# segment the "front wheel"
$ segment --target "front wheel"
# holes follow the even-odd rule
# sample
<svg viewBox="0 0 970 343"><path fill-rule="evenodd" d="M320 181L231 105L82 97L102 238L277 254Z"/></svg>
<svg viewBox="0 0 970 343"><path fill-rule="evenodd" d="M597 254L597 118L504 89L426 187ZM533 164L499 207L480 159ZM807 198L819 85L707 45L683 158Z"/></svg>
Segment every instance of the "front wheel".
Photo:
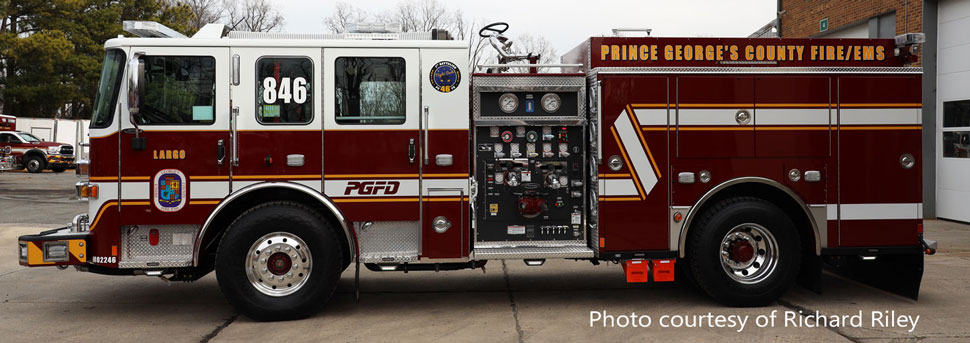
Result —
<svg viewBox="0 0 970 343"><path fill-rule="evenodd" d="M722 200L701 214L696 225L690 231L686 256L697 285L716 300L727 305L743 307L763 306L775 301L793 284L798 273L801 261L800 240L794 224L779 207L762 199L743 197Z"/></svg>
<svg viewBox="0 0 970 343"><path fill-rule="evenodd" d="M26 170L31 173L41 173L46 167L46 161L41 157L35 155L27 158L25 162Z"/></svg>
<svg viewBox="0 0 970 343"><path fill-rule="evenodd" d="M264 321L298 319L308 317L321 309L333 294L342 269L342 248L328 222L311 209L300 204L288 202L274 202L258 206L246 212L233 222L219 244L216 259L216 272L219 285L226 297L243 314L256 320Z"/></svg>

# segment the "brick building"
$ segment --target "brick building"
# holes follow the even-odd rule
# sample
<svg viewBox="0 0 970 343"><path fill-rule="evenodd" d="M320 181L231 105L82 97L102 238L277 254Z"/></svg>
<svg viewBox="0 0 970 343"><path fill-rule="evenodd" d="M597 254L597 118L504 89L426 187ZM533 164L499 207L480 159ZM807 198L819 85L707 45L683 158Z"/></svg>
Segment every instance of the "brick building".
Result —
<svg viewBox="0 0 970 343"><path fill-rule="evenodd" d="M854 0L847 1L825 0L778 0L780 37L792 38L799 37L858 38L891 38L897 35L910 32L922 32L922 13L923 8L922 1L910 0L870 0L866 1Z"/></svg>
<svg viewBox="0 0 970 343"><path fill-rule="evenodd" d="M926 41L922 46L919 65L923 68L923 106L921 114L923 130L923 214L929 218L937 217L970 223L970 166L970 57L970 4L970 0L777 0L777 18L752 34L751 37L822 38L892 38L900 34L914 32L926 33Z"/></svg>

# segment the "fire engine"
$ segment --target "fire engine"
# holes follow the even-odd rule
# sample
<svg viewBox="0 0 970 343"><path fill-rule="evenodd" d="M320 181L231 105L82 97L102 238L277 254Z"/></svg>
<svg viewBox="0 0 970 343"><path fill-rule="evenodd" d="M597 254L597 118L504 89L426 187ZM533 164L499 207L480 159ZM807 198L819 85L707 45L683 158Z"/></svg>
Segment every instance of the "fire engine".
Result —
<svg viewBox="0 0 970 343"><path fill-rule="evenodd" d="M858 278L885 279L879 286L917 298L925 253L934 253L936 242L923 239L921 201L921 68L912 66L922 35L908 34L892 39L771 39L602 36L587 38L557 64L539 65L537 55L518 53L505 34L508 24L496 23L480 29L481 40L495 48L500 63L476 65L469 61L469 43L451 40L447 31L398 32L390 25L363 25L341 35L228 32L223 25L210 24L190 38L152 22L125 22L125 30L140 37L109 39L90 129L90 160L79 163L77 193L90 207L67 227L19 238L20 265L68 267L99 274L159 276L167 280L195 281L214 270L222 292L241 313L259 320L295 319L315 313L332 295L341 273L353 264L358 284L361 265L373 271L441 271L484 267L489 260L520 260L533 267L555 258L622 264L628 282L669 282L679 275L718 301L729 306L763 306L776 300L794 283L818 290L823 263Z"/></svg>

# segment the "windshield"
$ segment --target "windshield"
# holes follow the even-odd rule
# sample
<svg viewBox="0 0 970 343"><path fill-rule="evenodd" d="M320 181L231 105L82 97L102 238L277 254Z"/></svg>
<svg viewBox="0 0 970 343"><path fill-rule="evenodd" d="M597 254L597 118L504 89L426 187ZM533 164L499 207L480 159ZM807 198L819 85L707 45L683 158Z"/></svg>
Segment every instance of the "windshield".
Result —
<svg viewBox="0 0 970 343"><path fill-rule="evenodd" d="M18 135L25 141L29 143L31 143L40 142L41 140L34 136L30 134L26 133L19 133Z"/></svg>
<svg viewBox="0 0 970 343"><path fill-rule="evenodd" d="M100 81L93 108L94 108L91 124L91 128L103 128L109 126L112 120L118 97L118 93L121 84L124 65L126 58L123 51L118 49L107 50Z"/></svg>

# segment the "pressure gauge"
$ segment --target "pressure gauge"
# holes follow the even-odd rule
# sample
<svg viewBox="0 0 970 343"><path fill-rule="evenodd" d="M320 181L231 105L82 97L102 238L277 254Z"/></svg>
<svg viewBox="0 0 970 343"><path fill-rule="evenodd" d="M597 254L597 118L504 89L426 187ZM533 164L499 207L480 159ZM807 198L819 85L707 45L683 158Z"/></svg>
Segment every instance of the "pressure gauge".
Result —
<svg viewBox="0 0 970 343"><path fill-rule="evenodd" d="M499 106L502 111L506 113L512 113L518 108L519 101L516 95L512 93L505 93L500 96L499 101Z"/></svg>
<svg viewBox="0 0 970 343"><path fill-rule="evenodd" d="M546 93L541 99L541 104L543 109L548 113L555 113L560 108L561 104L561 99L557 94L553 93Z"/></svg>

